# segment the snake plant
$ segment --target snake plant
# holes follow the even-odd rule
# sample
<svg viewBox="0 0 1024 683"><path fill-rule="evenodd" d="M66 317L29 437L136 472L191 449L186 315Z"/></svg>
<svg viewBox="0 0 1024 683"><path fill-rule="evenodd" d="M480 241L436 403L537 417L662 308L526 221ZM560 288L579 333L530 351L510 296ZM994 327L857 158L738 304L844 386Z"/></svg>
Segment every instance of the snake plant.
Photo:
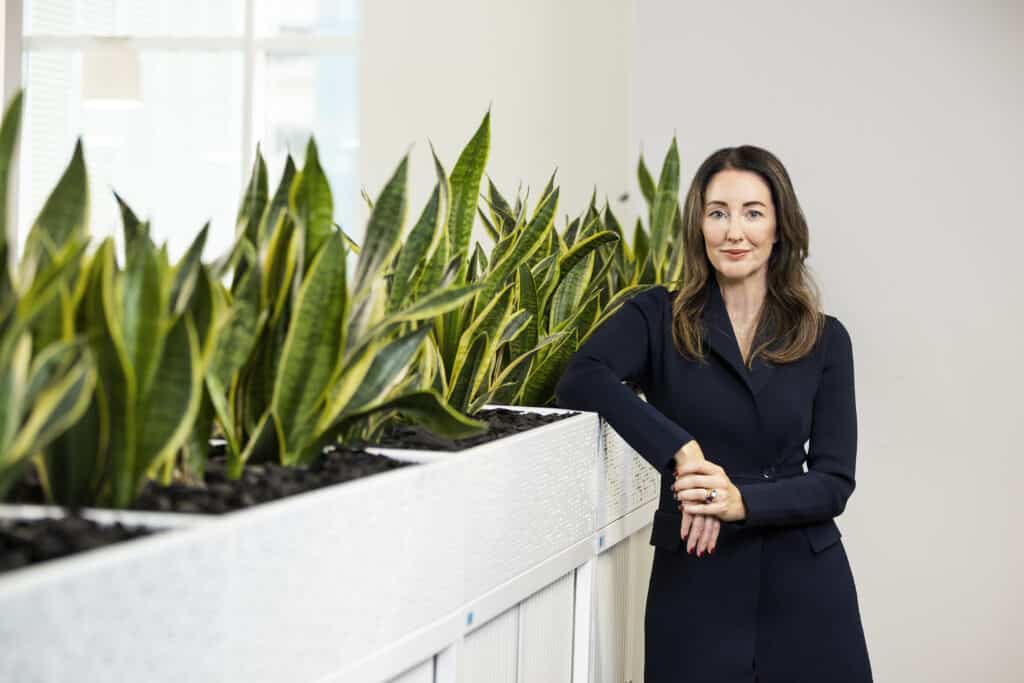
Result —
<svg viewBox="0 0 1024 683"><path fill-rule="evenodd" d="M68 334L46 341L32 332L44 314L57 305L69 274L75 267L84 245L79 240L69 240L66 245L43 252L35 249L21 260L18 268L11 268L7 240L7 204L8 178L20 124L23 95L18 93L7 107L0 128L0 500L34 460L85 412L96 377L95 368L87 351ZM39 218L48 220L63 207L73 208L75 201L68 183L61 183L47 203L48 212Z"/></svg>
<svg viewBox="0 0 1024 683"><path fill-rule="evenodd" d="M266 165L259 153L239 213L239 235L232 291L226 293L231 311L216 345L205 383L217 422L227 441L231 474L238 477L246 461L273 459L287 465L310 463L329 442L367 433L376 415L398 411L412 416L432 430L450 436L465 436L483 430L483 425L456 412L435 391L418 385L410 371L430 328L429 320L450 311L475 293L473 286L443 286L416 301L389 306L382 271L400 248L405 210L407 159L403 159L376 201L371 212L353 276L349 279L347 263L352 244L334 223L331 190L319 162L315 141L310 139L301 171L288 159L275 195L268 195Z"/></svg>

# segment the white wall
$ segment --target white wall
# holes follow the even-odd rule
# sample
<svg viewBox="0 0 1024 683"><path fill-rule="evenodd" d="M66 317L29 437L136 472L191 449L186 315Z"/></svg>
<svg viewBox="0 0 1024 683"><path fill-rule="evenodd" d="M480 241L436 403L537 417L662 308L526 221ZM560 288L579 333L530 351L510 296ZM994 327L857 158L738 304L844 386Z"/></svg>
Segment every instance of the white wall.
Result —
<svg viewBox="0 0 1024 683"><path fill-rule="evenodd" d="M629 144L629 72L632 1L542 0L503 1L499 0L375 0L363 3L364 21L361 48L361 182L374 198L412 144L410 224L418 215L435 181L427 140L431 140L449 172L488 108L492 106L492 144L488 171L505 194L513 194L520 180L531 187L534 200L557 165L561 187L559 215L582 213L595 183L602 198L606 192L613 199L628 186L632 154Z"/></svg>
<svg viewBox="0 0 1024 683"><path fill-rule="evenodd" d="M1024 9L990 2L800 3L708 3L638 0L636 17L633 143L662 154L674 129L678 131L686 186L701 161L719 147L750 143L771 149L788 167L811 227L811 263L825 294L826 309L846 323L854 343L859 421L858 486L840 523L857 582L876 681L1019 681L1024 679L1021 549L1015 532L1021 519L1019 485L1024 478L1022 373L1019 348L1024 326L1024 245L1022 89Z"/></svg>

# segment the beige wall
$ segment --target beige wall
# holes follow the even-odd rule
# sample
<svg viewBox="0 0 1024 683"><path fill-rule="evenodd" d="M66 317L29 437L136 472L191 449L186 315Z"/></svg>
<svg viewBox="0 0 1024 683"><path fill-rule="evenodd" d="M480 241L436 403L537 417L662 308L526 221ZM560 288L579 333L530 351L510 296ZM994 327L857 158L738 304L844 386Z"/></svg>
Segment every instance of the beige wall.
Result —
<svg viewBox="0 0 1024 683"><path fill-rule="evenodd" d="M1022 550L1016 539L1022 510L1019 488L1024 478L1024 378L1019 352L1024 325L1024 206L1023 51L1024 10L991 3L787 3L689 3L637 0L634 143L662 153L673 130L678 130L686 184L706 156L719 147L748 143L769 148L788 166L811 226L811 264L825 290L826 309L848 325L854 344L859 421L858 486L840 522L856 579L877 681L1007 682L1024 680Z"/></svg>
<svg viewBox="0 0 1024 683"><path fill-rule="evenodd" d="M375 0L363 4L364 24L361 48L361 183L374 197L412 144L410 221L415 219L435 182L427 139L431 139L449 173L488 107L492 105L492 146L488 170L503 192L512 194L520 180L531 187L534 199L557 165L561 185L560 214L582 212L594 186L614 199L628 184L631 153L629 145L629 72L632 3L615 0L520 0L514 3L500 0Z"/></svg>

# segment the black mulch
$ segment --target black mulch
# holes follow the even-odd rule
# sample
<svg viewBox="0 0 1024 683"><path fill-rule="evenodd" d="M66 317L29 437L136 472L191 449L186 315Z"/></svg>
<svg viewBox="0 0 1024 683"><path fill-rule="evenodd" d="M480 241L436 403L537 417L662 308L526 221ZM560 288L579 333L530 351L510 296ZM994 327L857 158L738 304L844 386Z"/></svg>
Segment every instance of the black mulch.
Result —
<svg viewBox="0 0 1024 683"><path fill-rule="evenodd" d="M386 428L380 440L376 445L383 447L451 451L461 450L561 420L579 413L562 413L542 414L502 408L481 410L475 417L488 422L488 431L480 435L454 440L435 436L420 426L396 424Z"/></svg>
<svg viewBox="0 0 1024 683"><path fill-rule="evenodd" d="M275 463L246 464L240 479L232 480L226 476L226 464L223 456L213 456L208 463L204 488L179 484L164 487L152 482L147 483L133 508L141 510L186 513L219 514L246 508L312 490L372 475L413 464L351 448L332 448L325 451L324 456L308 467L285 467Z"/></svg>
<svg viewBox="0 0 1024 683"><path fill-rule="evenodd" d="M103 546L139 537L151 533L150 529L126 526L119 523L109 524L100 524L75 516L29 520L0 519L0 573Z"/></svg>

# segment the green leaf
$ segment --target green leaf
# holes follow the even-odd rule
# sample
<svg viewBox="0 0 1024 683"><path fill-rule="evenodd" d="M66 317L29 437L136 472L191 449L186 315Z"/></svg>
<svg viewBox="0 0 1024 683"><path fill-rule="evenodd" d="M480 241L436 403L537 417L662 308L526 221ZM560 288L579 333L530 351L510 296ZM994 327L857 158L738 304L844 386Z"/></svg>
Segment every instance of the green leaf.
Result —
<svg viewBox="0 0 1024 683"><path fill-rule="evenodd" d="M635 226L633 244L634 244L635 264L636 269L633 276L633 281L643 281L644 273L651 261L650 244L648 236L641 223L640 219L638 218Z"/></svg>
<svg viewBox="0 0 1024 683"><path fill-rule="evenodd" d="M525 331L513 340L511 346L513 356L519 356L535 345L539 335L539 302L535 283L532 273L526 264L521 264L517 273L517 299L520 305L529 315Z"/></svg>
<svg viewBox="0 0 1024 683"><path fill-rule="evenodd" d="M680 179L679 158L675 137L672 142L663 164L651 215L651 253L656 272L661 272L663 264L667 256L667 245L674 217L677 210Z"/></svg>
<svg viewBox="0 0 1024 683"><path fill-rule="evenodd" d="M270 407L279 422L285 449L281 460L285 463L299 455L305 444L311 424L341 352L343 340L343 324L347 301L344 248L340 234L334 232L316 255L299 292L282 352Z"/></svg>
<svg viewBox="0 0 1024 683"><path fill-rule="evenodd" d="M632 285L616 292L603 308L600 314L595 321L591 324L589 330L579 340L581 345L591 333L598 328L609 318L614 314L623 303L637 294L657 286L654 284L642 284L640 285Z"/></svg>
<svg viewBox="0 0 1024 683"><path fill-rule="evenodd" d="M126 255L137 248L141 240L143 246L152 246L152 242L149 236L149 224L141 221L123 198L118 193L114 192L115 199L118 205L122 220Z"/></svg>
<svg viewBox="0 0 1024 683"><path fill-rule="evenodd" d="M319 162L317 149L314 141L311 137L307 146L305 162L302 170L294 181L289 198L289 206L296 225L303 234L304 250L303 264L309 264L322 245L334 231L333 226L333 199L327 179Z"/></svg>
<svg viewBox="0 0 1024 683"><path fill-rule="evenodd" d="M637 171L638 177L638 181L642 195L646 202L650 210L655 201L657 190L652 176L647 167L642 154L640 154Z"/></svg>
<svg viewBox="0 0 1024 683"><path fill-rule="evenodd" d="M147 471L152 465L160 465L173 458L189 437L199 410L202 386L201 363L199 342L191 314L179 317L169 331L152 388L143 398L138 427L139 456L135 463L136 488L140 486Z"/></svg>
<svg viewBox="0 0 1024 683"><path fill-rule="evenodd" d="M376 338L370 338L366 342L345 355L343 364L337 370L327 390L327 402L325 410L321 412L316 427L318 433L324 433L348 407L353 397L359 389L384 342Z"/></svg>
<svg viewBox="0 0 1024 683"><path fill-rule="evenodd" d="M430 325L424 325L415 331L392 342L376 353L368 371L345 410L345 412L356 412L360 409L383 399L406 373L412 358L430 331Z"/></svg>
<svg viewBox="0 0 1024 683"><path fill-rule="evenodd" d="M123 326L123 336L127 358L137 379L139 395L145 395L148 391L161 356L164 342L163 313L167 307L160 269L155 251L150 250L139 250L134 252L124 273L123 284L123 307L120 321Z"/></svg>
<svg viewBox="0 0 1024 683"><path fill-rule="evenodd" d="M267 207L268 193L268 177L266 163L257 144L254 162L249 181L236 215L236 230L238 234L244 234L249 241L258 248L261 243L260 224Z"/></svg>
<svg viewBox="0 0 1024 683"><path fill-rule="evenodd" d="M355 296L359 297L363 295L384 266L391 261L400 244L399 240L405 216L406 202L405 196L407 177L408 155L405 155L378 198L368 221L362 249L357 265L354 283Z"/></svg>
<svg viewBox="0 0 1024 683"><path fill-rule="evenodd" d="M480 186L489 151L490 139L490 111L488 111L472 138L463 150L451 174L451 204L447 229L452 253L468 252L473 223L477 210L477 199L480 193Z"/></svg>
<svg viewBox="0 0 1024 683"><path fill-rule="evenodd" d="M576 264L599 247L610 242L618 241L619 238L617 234L611 231L601 231L590 235L576 244L564 255L559 260L559 270L563 273L567 273L571 271Z"/></svg>
<svg viewBox="0 0 1024 683"><path fill-rule="evenodd" d="M562 339L543 360L532 369L520 395L521 405L530 406L542 406L550 402L554 395L554 388L562 374L565 366L577 347L577 339L575 331Z"/></svg>
<svg viewBox="0 0 1024 683"><path fill-rule="evenodd" d="M176 267L174 280L172 285L170 301L174 312L178 314L183 312L191 296L202 266L201 260L207 237L210 223L208 221L197 235Z"/></svg>
<svg viewBox="0 0 1024 683"><path fill-rule="evenodd" d="M78 420L87 409L96 379L94 368L88 362L78 362L69 371L48 384L34 399L31 409L4 458L7 465L20 462L46 448ZM6 491L0 490L0 499Z"/></svg>
<svg viewBox="0 0 1024 683"><path fill-rule="evenodd" d="M20 334L17 339L4 345L3 355L0 359L0 464L14 461L10 446L15 439L22 422L24 404L32 398L26 395L29 384L32 350L32 342L30 334Z"/></svg>
<svg viewBox="0 0 1024 683"><path fill-rule="evenodd" d="M7 106L0 129L0 300L5 300L10 294L13 285L9 278L8 250L7 239L8 185L10 171L15 148L18 143L24 95L23 90L18 90Z"/></svg>
<svg viewBox="0 0 1024 683"><path fill-rule="evenodd" d="M282 432L276 416L268 412L262 417L242 453L241 458L230 464L228 471L229 478L237 479L241 476L244 463L251 461L264 462L279 459L284 442Z"/></svg>
<svg viewBox="0 0 1024 683"><path fill-rule="evenodd" d="M482 209L478 209L478 214L482 222L488 236L493 242L497 243L500 239L501 236L499 231L483 211Z"/></svg>
<svg viewBox="0 0 1024 683"><path fill-rule="evenodd" d="M527 310L520 310L513 314L506 320L500 330L495 346L497 348L504 344L514 340L526 329L533 316Z"/></svg>
<svg viewBox="0 0 1024 683"><path fill-rule="evenodd" d="M447 367L452 367L452 377L458 377L460 369L468 359L468 354L472 344L479 335L485 334L494 340L503 320L510 314L511 304L512 284L505 286L499 295L490 299L484 307L459 334L457 345L452 361Z"/></svg>
<svg viewBox="0 0 1024 683"><path fill-rule="evenodd" d="M281 214L270 239L265 258L262 278L261 302L271 310L271 320L275 322L280 319L292 289L294 275L297 265L297 254L300 240L294 229L294 224L287 214Z"/></svg>
<svg viewBox="0 0 1024 683"><path fill-rule="evenodd" d="M553 331L557 330L560 323L568 319L579 306L589 283L593 267L593 254L589 254L580 261L567 273L562 277L554 292L550 309L549 329Z"/></svg>
<svg viewBox="0 0 1024 683"><path fill-rule="evenodd" d="M519 237L515 245L507 255L494 265L486 281L487 286L477 299L474 311L474 318L486 304L513 275L517 269L543 241L548 231L552 229L554 214L557 207L559 191L556 187L539 206L535 214Z"/></svg>
<svg viewBox="0 0 1024 683"><path fill-rule="evenodd" d="M488 180L488 204L490 208L493 222L499 235L503 236L513 228L517 222L513 209L499 191L489 177Z"/></svg>
<svg viewBox="0 0 1024 683"><path fill-rule="evenodd" d="M392 281L387 311L392 312L403 306L401 305L413 295L413 278L418 268L424 267L427 254L436 248L442 234L442 227L440 197L441 189L439 183L434 189L419 219L401 248Z"/></svg>
<svg viewBox="0 0 1024 683"><path fill-rule="evenodd" d="M28 235L25 248L27 254L37 254L50 253L75 238L85 239L88 216L88 184L81 139L75 145L72 158L58 183L47 199Z"/></svg>
<svg viewBox="0 0 1024 683"><path fill-rule="evenodd" d="M470 284L472 285L452 286L436 291L421 298L412 304L387 316L372 328L374 332L398 322L420 321L438 316L453 310L472 297L483 288L483 284ZM367 333L367 337L373 336L373 333Z"/></svg>
<svg viewBox="0 0 1024 683"><path fill-rule="evenodd" d="M439 436L452 439L469 437L485 432L487 428L487 423L469 418L458 412L438 394L432 390L422 390L391 398L345 418L344 422L351 423L377 412L392 410L408 417L412 417L418 425Z"/></svg>
<svg viewBox="0 0 1024 683"><path fill-rule="evenodd" d="M272 233L277 227L280 216L287 215L290 191L296 172L296 168L290 153L287 157L280 181L272 199L266 206L259 225L257 246L261 253L264 246Z"/></svg>

